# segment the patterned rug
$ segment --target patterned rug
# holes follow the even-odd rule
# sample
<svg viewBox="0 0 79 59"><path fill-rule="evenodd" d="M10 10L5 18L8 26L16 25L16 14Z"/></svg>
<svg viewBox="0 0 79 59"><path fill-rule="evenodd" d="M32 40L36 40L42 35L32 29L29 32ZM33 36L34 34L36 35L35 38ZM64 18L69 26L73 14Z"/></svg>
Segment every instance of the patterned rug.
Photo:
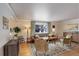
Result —
<svg viewBox="0 0 79 59"><path fill-rule="evenodd" d="M71 46L67 45L63 45L63 43L61 42L56 42L56 44L50 42L49 44L48 42L48 52L47 50L46 55L43 56L58 56L66 51L72 50L73 49L79 46L79 44L75 43L71 43L73 44ZM29 44L30 47L32 51L32 56L36 56L36 49L34 44ZM44 55L40 55L38 56L42 56Z"/></svg>

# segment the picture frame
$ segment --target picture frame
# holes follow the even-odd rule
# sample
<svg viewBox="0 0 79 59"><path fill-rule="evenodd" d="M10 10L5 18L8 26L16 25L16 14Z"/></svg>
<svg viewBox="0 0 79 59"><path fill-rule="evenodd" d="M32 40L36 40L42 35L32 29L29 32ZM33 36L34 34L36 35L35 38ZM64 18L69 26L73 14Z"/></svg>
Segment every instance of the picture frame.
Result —
<svg viewBox="0 0 79 59"><path fill-rule="evenodd" d="M35 23L35 33L38 34L44 33L48 33L48 23L42 23L40 22L38 23L39 22Z"/></svg>
<svg viewBox="0 0 79 59"><path fill-rule="evenodd" d="M3 15L3 29L9 29L9 20L5 17Z"/></svg>

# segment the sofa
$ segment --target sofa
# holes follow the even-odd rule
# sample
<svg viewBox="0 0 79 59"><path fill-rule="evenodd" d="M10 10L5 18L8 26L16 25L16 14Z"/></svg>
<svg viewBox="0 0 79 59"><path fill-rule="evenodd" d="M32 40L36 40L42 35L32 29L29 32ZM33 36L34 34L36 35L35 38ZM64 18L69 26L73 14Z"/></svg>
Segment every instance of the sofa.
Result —
<svg viewBox="0 0 79 59"><path fill-rule="evenodd" d="M48 41L53 41L55 43L57 40L58 42L58 36L56 35L48 35Z"/></svg>

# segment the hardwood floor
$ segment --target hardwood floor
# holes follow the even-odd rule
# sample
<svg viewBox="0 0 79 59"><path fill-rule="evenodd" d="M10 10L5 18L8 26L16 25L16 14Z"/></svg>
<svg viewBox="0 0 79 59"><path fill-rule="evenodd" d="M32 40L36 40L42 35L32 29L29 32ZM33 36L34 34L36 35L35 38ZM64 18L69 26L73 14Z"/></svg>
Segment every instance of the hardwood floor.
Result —
<svg viewBox="0 0 79 59"><path fill-rule="evenodd" d="M59 56L79 56L79 47L78 47L74 49L73 50L64 52L62 55Z"/></svg>
<svg viewBox="0 0 79 59"><path fill-rule="evenodd" d="M28 44L24 42L20 44L19 47L19 56L31 56L32 54L32 53L31 49L30 49Z"/></svg>
<svg viewBox="0 0 79 59"><path fill-rule="evenodd" d="M19 47L19 56L32 56L32 51L28 44L24 42L20 44ZM78 47L74 49L69 51L66 51L62 54L58 56L79 56L79 47Z"/></svg>

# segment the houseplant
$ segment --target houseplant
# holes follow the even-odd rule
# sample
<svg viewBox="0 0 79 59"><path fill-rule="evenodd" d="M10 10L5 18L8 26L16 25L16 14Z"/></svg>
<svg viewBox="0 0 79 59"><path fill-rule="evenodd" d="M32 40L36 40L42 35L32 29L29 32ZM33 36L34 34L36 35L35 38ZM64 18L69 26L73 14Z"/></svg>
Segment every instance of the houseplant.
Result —
<svg viewBox="0 0 79 59"><path fill-rule="evenodd" d="M14 37L18 38L18 33L22 32L20 31L22 30L18 27L14 27L13 29L15 33L14 36Z"/></svg>

